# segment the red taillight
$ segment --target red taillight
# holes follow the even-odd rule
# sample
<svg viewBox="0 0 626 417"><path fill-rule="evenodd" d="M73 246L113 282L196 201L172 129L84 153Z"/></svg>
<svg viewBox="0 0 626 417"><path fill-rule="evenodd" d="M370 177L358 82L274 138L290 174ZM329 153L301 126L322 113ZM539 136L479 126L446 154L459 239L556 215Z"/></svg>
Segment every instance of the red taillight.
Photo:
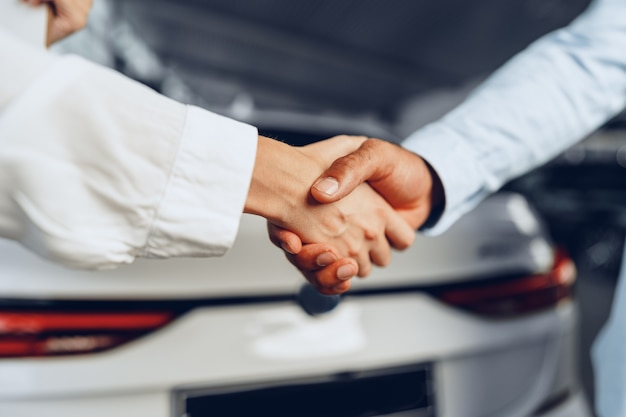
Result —
<svg viewBox="0 0 626 417"><path fill-rule="evenodd" d="M69 312L47 311L0 311L0 357L30 357L66 355L88 353L111 349L163 326L175 318L172 312L113 312L73 311Z"/></svg>
<svg viewBox="0 0 626 417"><path fill-rule="evenodd" d="M474 283L441 290L434 293L437 298L446 303L463 309L484 315L498 317L503 317L534 312L553 306L571 295L576 275L576 269L570 258L562 251L557 251L552 269L546 273L511 279L504 281L493 280L485 283Z"/></svg>

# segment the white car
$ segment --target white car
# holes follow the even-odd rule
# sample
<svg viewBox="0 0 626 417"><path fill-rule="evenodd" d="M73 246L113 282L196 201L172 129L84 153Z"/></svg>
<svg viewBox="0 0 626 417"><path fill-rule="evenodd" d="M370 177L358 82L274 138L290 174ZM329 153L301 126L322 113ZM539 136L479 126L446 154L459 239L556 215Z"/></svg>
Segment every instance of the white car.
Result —
<svg viewBox="0 0 626 417"><path fill-rule="evenodd" d="M420 237L408 251L396 253L390 267L376 270L368 279L360 280L341 299L320 297L303 286L304 280L268 240L263 219L245 216L235 246L224 257L211 259L141 260L113 271L95 272L68 270L41 259L11 241L0 241L0 417L192 417L215 416L329 417L384 416L463 417L591 417L579 385L576 368L577 312L571 293L576 271L568 258L553 247L536 215L520 195L501 193L489 199L440 237Z"/></svg>

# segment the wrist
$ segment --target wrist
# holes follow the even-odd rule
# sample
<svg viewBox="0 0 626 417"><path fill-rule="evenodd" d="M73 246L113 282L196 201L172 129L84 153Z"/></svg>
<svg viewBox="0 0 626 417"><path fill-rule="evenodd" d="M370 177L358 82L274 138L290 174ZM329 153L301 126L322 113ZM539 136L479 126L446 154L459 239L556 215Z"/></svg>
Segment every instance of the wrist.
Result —
<svg viewBox="0 0 626 417"><path fill-rule="evenodd" d="M248 194L244 208L244 212L261 216L278 225L285 225L288 221L290 213L308 202L308 190L316 175L321 171L321 167L316 167L315 161L301 153L295 148L276 140L265 137L259 135L255 164Z"/></svg>

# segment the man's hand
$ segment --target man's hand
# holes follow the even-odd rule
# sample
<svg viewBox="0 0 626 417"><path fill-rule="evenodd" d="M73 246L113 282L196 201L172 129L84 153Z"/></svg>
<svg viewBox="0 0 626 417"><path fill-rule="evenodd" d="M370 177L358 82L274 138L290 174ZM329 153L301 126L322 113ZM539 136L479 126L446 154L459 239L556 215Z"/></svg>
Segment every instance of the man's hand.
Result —
<svg viewBox="0 0 626 417"><path fill-rule="evenodd" d="M21 0L32 6L48 5L48 15L47 46L85 27L92 4L92 0Z"/></svg>
<svg viewBox="0 0 626 417"><path fill-rule="evenodd" d="M311 190L313 197L321 203L328 203L337 201L349 194L361 183L368 182L415 230L423 225L434 208L443 204L443 193L441 184L436 176L421 157L397 145L377 139L368 139L357 150L336 160L314 184Z"/></svg>
<svg viewBox="0 0 626 417"><path fill-rule="evenodd" d="M391 257L390 243L396 247L405 247L411 244L415 236L414 231L375 190L366 184L358 184L351 194L333 203L320 204L311 197L310 186L315 180L336 157L356 150L365 138L360 139L339 137L327 140L323 147L317 144L298 148L261 136L258 143L256 160L247 198L244 207L244 212L263 216L273 225L293 232L298 244L329 245L327 252L341 262L329 268L335 272L330 281L314 279L310 282L322 292L333 293L345 291L349 286L349 278L356 275L363 277L370 273L372 264L383 266L389 262ZM296 264L310 262L319 264L320 253L313 257L308 255L316 246L312 246L301 254L290 259Z"/></svg>
<svg viewBox="0 0 626 417"><path fill-rule="evenodd" d="M367 182L415 229L422 226L434 209L439 210L443 205L443 188L437 176L419 156L394 144L376 139L369 139L361 143L360 147L334 161L313 185L311 192L317 201L327 203L338 201L348 195L363 182ZM269 225L270 239L278 246L284 249L290 262L300 270L311 283L318 283L317 287L338 282L341 278L343 270L347 269L347 260L337 255L337 251L330 244L303 245L297 235L273 225ZM309 146L316 146L315 152L330 155L333 149L323 141ZM334 289L339 293L349 289L347 285L337 285ZM406 245L391 243L397 249L404 249Z"/></svg>

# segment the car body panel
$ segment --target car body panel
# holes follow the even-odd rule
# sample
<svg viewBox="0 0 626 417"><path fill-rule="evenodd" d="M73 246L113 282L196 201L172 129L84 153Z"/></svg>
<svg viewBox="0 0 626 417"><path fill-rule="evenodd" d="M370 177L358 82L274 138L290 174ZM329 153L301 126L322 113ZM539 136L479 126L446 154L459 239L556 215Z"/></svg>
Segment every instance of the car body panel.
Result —
<svg viewBox="0 0 626 417"><path fill-rule="evenodd" d="M202 308L193 311L159 331L111 351L95 354L55 358L7 359L0 361L0 399L33 398L55 396L102 394L152 388L164 389L182 384L229 384L332 372L341 369L378 367L384 365L423 362L512 346L531 344L558 336L554 331L571 332L572 304L565 303L555 310L514 320L485 320L445 306L423 294L380 296L355 300L347 299L333 312L317 317L307 316L295 302L266 306L260 305Z"/></svg>
<svg viewBox="0 0 626 417"><path fill-rule="evenodd" d="M543 225L525 199L516 194L504 193L492 197L438 238L420 236L412 249L396 254L390 267L377 269L369 279L359 280L332 311L313 316L306 313L295 295L305 281L268 240L263 219L245 215L236 244L224 258L204 259L142 260L116 270L95 272L70 271L41 259L10 241L1 243L0 289L4 306L58 308L77 302L86 306L104 303L113 309L131 305L188 305L174 321L151 333L107 351L73 356L10 358L0 359L0 415L38 417L44 409L47 416L80 417L87 411L90 417L121 416L182 417L184 409L175 393L190 390L273 384L305 378L319 378L347 373L423 365L433 370L436 417L528 417L555 393L578 389L572 347L576 344L577 320L576 302L569 298L535 312L503 317L487 317L445 304L429 288L453 287L548 272L554 261L554 249ZM572 417L590 417L583 409ZM574 394L560 408L578 400Z"/></svg>

